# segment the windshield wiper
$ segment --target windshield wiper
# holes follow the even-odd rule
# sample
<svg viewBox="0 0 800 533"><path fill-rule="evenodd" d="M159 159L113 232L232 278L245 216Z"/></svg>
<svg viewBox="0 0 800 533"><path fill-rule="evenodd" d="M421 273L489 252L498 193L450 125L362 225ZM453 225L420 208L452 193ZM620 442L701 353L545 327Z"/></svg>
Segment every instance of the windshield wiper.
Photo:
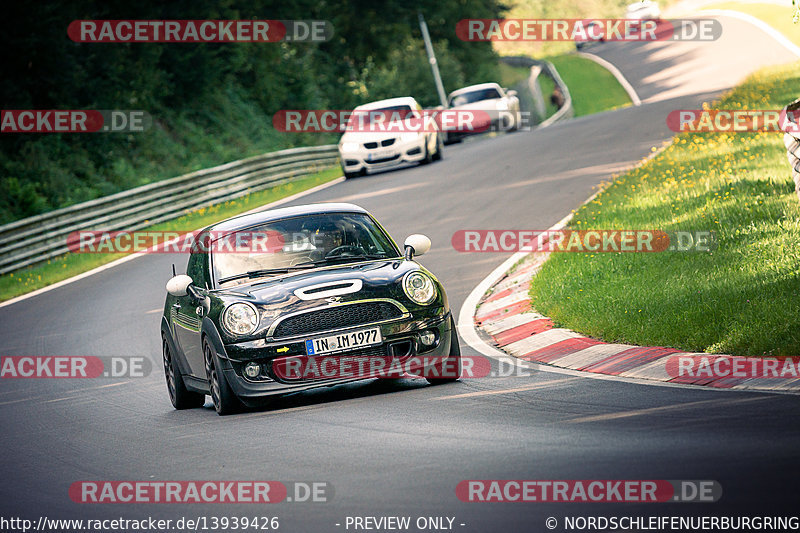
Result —
<svg viewBox="0 0 800 533"><path fill-rule="evenodd" d="M296 270L300 270L308 268L313 265L302 263L303 264L294 265L287 267L254 270L220 279L219 283L245 278L249 278L251 279L265 276L273 274L284 274Z"/></svg>
<svg viewBox="0 0 800 533"><path fill-rule="evenodd" d="M336 256L315 261L311 261L300 263L294 266L318 266L338 262L347 262L358 261L368 259L390 259L386 254L360 254L358 255L346 255Z"/></svg>

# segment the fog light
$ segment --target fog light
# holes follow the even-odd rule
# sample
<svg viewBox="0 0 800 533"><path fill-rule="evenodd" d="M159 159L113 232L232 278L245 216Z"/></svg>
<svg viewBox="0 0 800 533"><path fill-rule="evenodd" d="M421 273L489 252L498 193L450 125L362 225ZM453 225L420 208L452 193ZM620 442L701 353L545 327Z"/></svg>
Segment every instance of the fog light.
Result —
<svg viewBox="0 0 800 533"><path fill-rule="evenodd" d="M254 362L249 362L246 366L244 370L246 376L252 379L257 378L261 371L260 365Z"/></svg>
<svg viewBox="0 0 800 533"><path fill-rule="evenodd" d="M432 346L436 340L436 333L430 330L427 330L420 333L419 337L422 344L426 346Z"/></svg>

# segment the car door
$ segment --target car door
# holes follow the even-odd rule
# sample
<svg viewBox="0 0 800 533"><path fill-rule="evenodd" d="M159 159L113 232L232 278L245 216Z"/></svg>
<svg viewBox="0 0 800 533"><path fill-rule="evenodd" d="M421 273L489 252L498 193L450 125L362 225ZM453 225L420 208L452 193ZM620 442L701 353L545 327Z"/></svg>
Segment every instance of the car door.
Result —
<svg viewBox="0 0 800 533"><path fill-rule="evenodd" d="M201 379L206 379L205 365L201 341L201 328L203 313L203 308L197 300L188 294L177 298L171 309L174 336L189 367L190 374ZM187 273L193 280L193 284L200 292L205 293L204 259L208 256L204 254L192 254L187 265Z"/></svg>

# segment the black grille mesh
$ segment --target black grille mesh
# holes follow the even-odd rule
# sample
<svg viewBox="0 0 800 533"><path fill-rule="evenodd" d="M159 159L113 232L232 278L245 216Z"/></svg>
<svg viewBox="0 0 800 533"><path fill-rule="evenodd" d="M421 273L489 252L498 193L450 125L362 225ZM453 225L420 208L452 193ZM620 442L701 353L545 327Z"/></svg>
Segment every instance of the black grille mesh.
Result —
<svg viewBox="0 0 800 533"><path fill-rule="evenodd" d="M371 347L332 354L324 354L316 357L321 358L332 357L357 357L361 358L378 357L387 357L387 349L385 345L380 345ZM322 376L317 373L307 377L298 376L278 376L273 369L271 376L277 381L287 383L292 383L304 381L318 381L326 379L336 379L349 376L340 376L330 377ZM354 374L358 374L358 370L354 369ZM369 367L365 367L366 372Z"/></svg>
<svg viewBox="0 0 800 533"><path fill-rule="evenodd" d="M274 333L274 337L278 338L312 333L387 320L402 316L402 312L393 304L386 302L370 302L338 306L311 312L288 318L279 324Z"/></svg>

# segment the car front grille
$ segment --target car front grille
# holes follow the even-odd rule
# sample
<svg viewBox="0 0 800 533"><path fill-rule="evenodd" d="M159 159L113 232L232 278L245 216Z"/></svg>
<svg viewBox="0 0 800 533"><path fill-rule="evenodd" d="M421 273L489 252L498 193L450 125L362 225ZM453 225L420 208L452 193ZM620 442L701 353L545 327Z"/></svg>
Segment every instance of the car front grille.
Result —
<svg viewBox="0 0 800 533"><path fill-rule="evenodd" d="M315 333L384 321L399 318L403 315L402 311L394 304L387 302L365 302L353 304L335 306L305 313L287 318L279 323L273 333L273 337L280 338Z"/></svg>
<svg viewBox="0 0 800 533"><path fill-rule="evenodd" d="M379 345L370 347L333 354L329 355L325 354L319 356L315 356L316 361L320 361L325 358L354 357L358 358L366 362L370 358L383 358L387 357L387 349L386 345ZM305 381L316 381L346 378L352 376L344 375L328 376L320 375L319 371L310 372L308 376L304 376L302 371L296 374L279 374L273 369L272 374L276 381L287 383L295 383ZM353 369L354 377L367 377L367 375L358 374L359 370ZM368 373L369 366L365 365L363 372Z"/></svg>
<svg viewBox="0 0 800 533"><path fill-rule="evenodd" d="M378 158L366 161L369 163L372 164L377 164L391 161L396 160L400 157L400 154L396 154L391 156L382 158Z"/></svg>
<svg viewBox="0 0 800 533"><path fill-rule="evenodd" d="M364 147L367 149L376 149L379 145L379 143L381 147L386 147L390 146L394 144L396 140L395 138L388 138L390 139L385 139L379 142L373 141L364 143Z"/></svg>

